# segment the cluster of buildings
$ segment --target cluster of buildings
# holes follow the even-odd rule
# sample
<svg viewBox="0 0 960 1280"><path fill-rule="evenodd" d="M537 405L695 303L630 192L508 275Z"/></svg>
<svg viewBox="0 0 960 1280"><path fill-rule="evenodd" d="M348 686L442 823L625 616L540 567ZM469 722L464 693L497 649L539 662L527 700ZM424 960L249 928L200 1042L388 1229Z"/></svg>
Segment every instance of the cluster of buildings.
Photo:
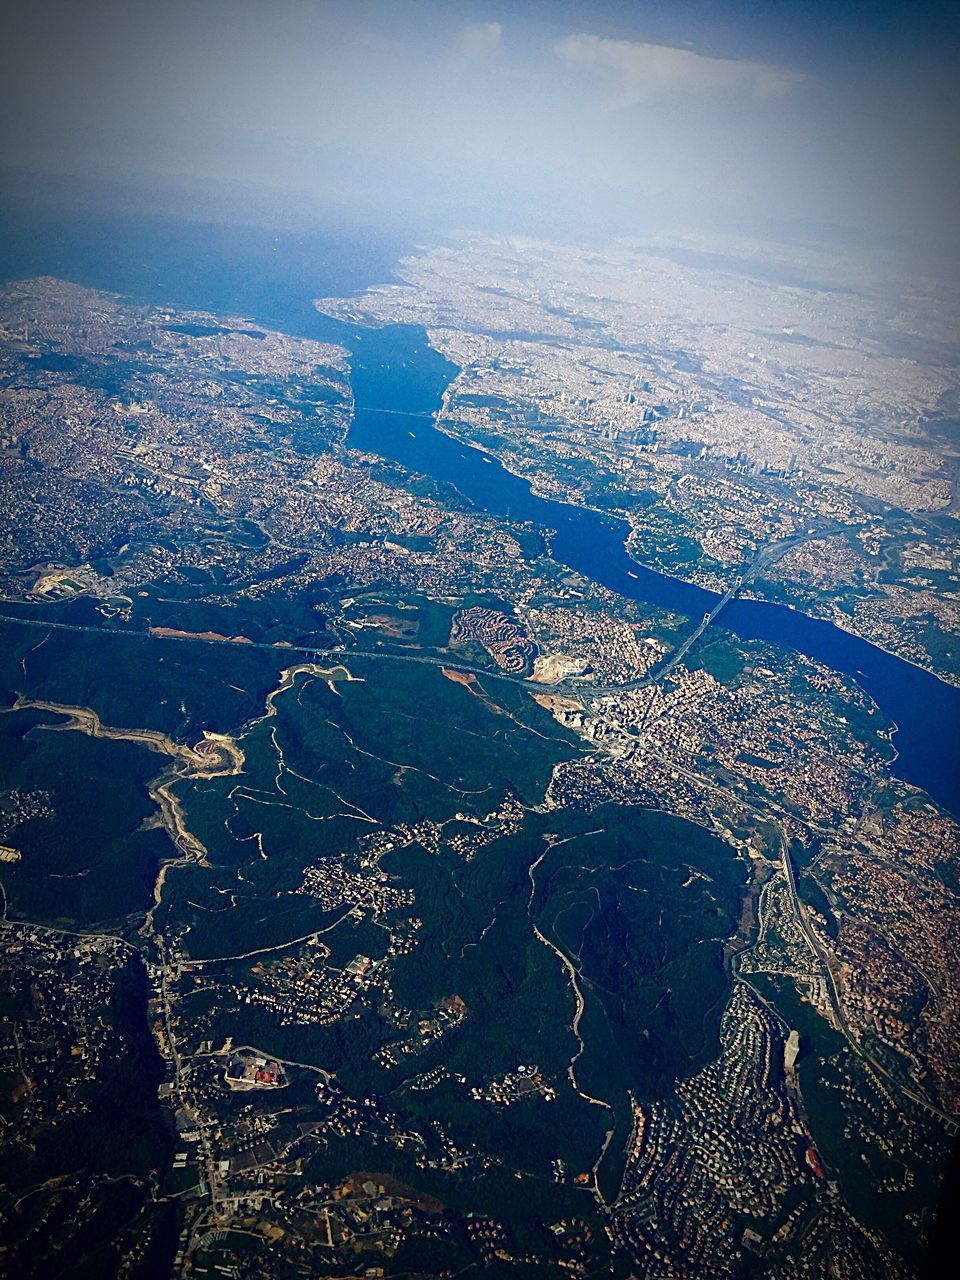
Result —
<svg viewBox="0 0 960 1280"><path fill-rule="evenodd" d="M483 1085L472 1087L470 1091L472 1097L499 1107L506 1107L526 1097L538 1095L551 1102L556 1096L556 1089L546 1081L535 1065L519 1065L516 1070L489 1081Z"/></svg>
<svg viewBox="0 0 960 1280"><path fill-rule="evenodd" d="M252 967L254 982L228 987L239 1002L257 1005L275 1011L280 1025L330 1024L343 1018L359 997L375 982L375 969L368 957L359 956L342 969L330 965L323 956L307 948Z"/></svg>
<svg viewBox="0 0 960 1280"><path fill-rule="evenodd" d="M379 915L413 905L414 896L412 891L391 883L387 873L374 866L365 867L357 871L351 869L346 858L328 858L305 869L302 882L295 892L316 897L323 910L331 911L343 906L368 909Z"/></svg>
<svg viewBox="0 0 960 1280"><path fill-rule="evenodd" d="M811 663L791 658L791 682L785 686L782 659L777 672L765 666L762 653L738 677L723 684L705 670L678 665L665 680L642 687L552 700L554 716L619 765L608 780L596 760L564 762L556 773L551 788L557 800L586 805L608 792L667 799L686 816L692 804L702 813L703 796L696 797L704 782L754 803L771 802L801 822L826 825L840 822L880 773L891 753L878 718L876 740L865 741L851 730L846 711L864 704L863 694Z"/></svg>
<svg viewBox="0 0 960 1280"><path fill-rule="evenodd" d="M956 964L960 925L943 853L958 848L956 826L911 795L883 817L865 813L892 756L883 726L864 734L865 698L814 663L742 649L728 679L688 662L655 683L605 691L603 685L638 682L665 653L663 615L654 621L572 575L551 595L508 528L407 490L389 467L343 448L350 403L342 351L193 314L178 318L49 281L8 290L0 302L6 333L5 502L22 544L4 527L2 590L56 601L84 593L110 603L88 560L109 549L118 602L155 577L186 583L199 564L254 599L340 577L354 591L378 583L452 602L470 593L517 602L517 622L503 610L471 606L457 614L449 643L480 645L502 674L524 674L538 644L536 678L565 688L537 696L587 749L556 767L545 804L650 803L722 831L777 820L786 839L823 838L809 869L823 900L803 904L786 855L760 891L757 938L739 955L718 1059L661 1100L636 1104L626 1176L608 1220L610 1235L655 1280L698 1274L724 1280L753 1257L803 1280L803 1253L831 1236L854 1258L851 1275L882 1274L888 1255L841 1210L834 1172L813 1138L798 1091L797 1049L748 983L782 979L848 1041L844 1054L877 1052L932 1106L960 1106ZM766 544L829 527L838 536L793 548L776 574L798 597L860 591L850 623L926 659L927 590L958 568L923 521L953 494L916 422L904 427L904 406L933 404L944 383L938 370L849 345L866 303L839 293L827 320L802 285L775 295L734 276L717 311L716 280L680 270L670 259L624 247L585 271L576 255L525 246L526 277L515 272L516 250L475 240L410 266L411 285L348 304L378 318L426 320L434 343L464 367L444 403L443 429L487 443L542 492L583 504L604 496L629 513L635 555L717 587ZM298 1248L392 1255L411 1234L449 1233L486 1263L516 1261L505 1224L485 1211L446 1219L373 1174L322 1189L303 1172L334 1143L402 1148L420 1170L490 1172L499 1162L429 1119L400 1121L378 1096L351 1098L325 1070L209 1039L229 1005L268 1008L280 1024L328 1025L373 1004L397 1034L370 1057L391 1072L457 1028L470 1014L457 994L426 1008L397 1008L387 964L360 953L339 969L316 938L242 968L191 973L154 933L160 952L148 1014L167 1070L160 1094L173 1108L180 1145L171 1173L188 1205L181 1263L216 1250L201 1232L254 1214ZM3 1139L26 1142L89 1104L80 1085L121 1049L111 1009L113 973L127 962L125 944L3 925L4 994L29 1016L0 1021L2 1064L15 1083ZM413 893L379 868L382 856L411 843L471 860L488 843L522 827L524 809L512 795L486 818L423 819L366 836L357 855L314 863L296 890L325 911L389 922L388 962L418 945ZM438 1064L404 1082L412 1095L455 1081L463 1101L501 1108L566 1087L528 1065L473 1086ZM874 509L888 502L915 512L914 551L898 562L925 575L880 591L870 559L885 555ZM848 1063L833 1082L849 1132L880 1134L905 1120L889 1092L869 1094ZM544 1249L573 1275L586 1268L592 1228L571 1217L554 1224ZM677 318L677 307L716 320L693 334ZM121 364L109 386L94 372L108 359ZM304 1102L303 1072L320 1077L315 1098ZM909 1169L882 1184L889 1195L909 1182ZM906 642L892 610L917 623ZM590 1175L579 1174L575 1193L593 1197ZM957 621L946 606L935 618L947 630ZM55 351L67 366L35 363ZM318 447L295 449L294 432Z"/></svg>
<svg viewBox="0 0 960 1280"><path fill-rule="evenodd" d="M58 1127L89 1109L93 1101L88 1089L81 1087L124 1051L123 1032L113 1011L118 974L122 973L133 952L121 940L106 936L85 937L39 926L5 921L0 928L0 987L6 1012L0 1016L0 1070L12 1083L0 1131L0 1145L19 1139L32 1149L40 1131L51 1142Z"/></svg>
<svg viewBox="0 0 960 1280"><path fill-rule="evenodd" d="M810 915L823 947L835 956L840 975L840 995L854 1035L864 1043L880 1045L912 1088L948 1112L955 1112L960 1102L960 992L957 959L960 954L960 907L949 883L960 845L960 829L954 820L905 787L894 787L895 803L854 823L852 829L825 840L809 871L826 890L839 922Z"/></svg>
<svg viewBox="0 0 960 1280"><path fill-rule="evenodd" d="M287 1082L284 1071L280 1064L262 1055L237 1053L230 1057L225 1072L225 1080L231 1088L243 1089L258 1088L270 1089L284 1087Z"/></svg>
<svg viewBox="0 0 960 1280"><path fill-rule="evenodd" d="M434 499L409 492L379 459L343 449L352 402L341 349L258 329L257 338L191 313L185 326L170 326L167 314L122 304L106 295L58 281L39 280L17 286L0 296L0 316L14 336L0 355L5 382L3 498L9 517L0 531L0 593L20 598L44 584L43 566L54 565L111 616L136 611L139 588L153 581L195 587L198 567L209 577L208 603L223 603L281 592L290 596L337 576L359 588L380 583L428 593L483 590L492 572L509 589L527 574L516 538L476 512L450 511ZM89 567L91 559L110 556L109 600ZM224 527L224 521L249 521L261 530L258 536ZM52 351L57 357L50 367L37 361Z"/></svg>
<svg viewBox="0 0 960 1280"><path fill-rule="evenodd" d="M600 607L589 607L586 601L562 604L540 602L527 604L522 611L523 619L536 641L541 653L534 667L534 678L543 683L558 683L571 678L601 685L634 680L644 675L666 652L666 645L652 633L650 619L632 621L622 616L623 611Z"/></svg>
<svg viewBox="0 0 960 1280"><path fill-rule="evenodd" d="M614 1212L614 1230L644 1262L649 1276L678 1278L694 1270L698 1276L721 1278L739 1272L745 1250L772 1259L785 1250L792 1237L816 1213L823 1192L804 1157L811 1144L794 1095L783 1083L783 1037L758 1001L742 985L737 987L721 1025L721 1054L715 1062L679 1085L671 1102L636 1103L626 1176Z"/></svg>
<svg viewBox="0 0 960 1280"><path fill-rule="evenodd" d="M19 861L21 854L14 841L17 829L21 825L34 820L52 818L55 813L51 804L52 797L46 789L34 787L27 789L13 787L0 792L0 841L5 854L0 856L1 861Z"/></svg>
<svg viewBox="0 0 960 1280"><path fill-rule="evenodd" d="M467 1006L457 994L441 999L433 1009L419 1016L403 1011L394 1014L394 1020L399 1020L401 1024L412 1024L412 1034L389 1042L374 1053L374 1061L384 1068L396 1067L404 1058L421 1053L430 1045L458 1026L467 1015Z"/></svg>
<svg viewBox="0 0 960 1280"><path fill-rule="evenodd" d="M450 638L451 646L478 642L493 659L499 669L509 673L518 674L526 671L532 652L532 645L529 638L518 625L501 611L479 606L473 606L462 610L455 616Z"/></svg>
<svg viewBox="0 0 960 1280"><path fill-rule="evenodd" d="M795 269L778 262L776 280L768 272L769 247L732 245L728 258L678 257L676 247L616 245L584 258L577 247L471 236L403 263L403 285L370 290L359 300L321 302L321 310L372 321L426 324L432 343L462 369L445 397L442 429L491 451L545 497L620 509L632 526L631 547L641 562L721 591L759 548L799 534L846 529L871 557L863 583L846 582L843 573L819 587L786 566L756 589L776 597L785 592L807 609L827 617L838 600L855 632L956 676L959 667L914 628L908 653L899 645L894 613L886 603L889 574L877 544L878 516L907 540L931 547L933 563L950 562L949 535L929 516L950 507L954 484L941 438L929 426L954 385L947 340L929 338L937 325L952 335L952 307L938 280L926 282L922 305L894 306L890 299L914 287L904 279L886 299L865 273L821 252L789 286L779 278ZM903 580L917 614L931 614L945 635L957 635L957 612L942 618L935 604L944 587L957 599L960 577L951 562L939 594L917 576ZM864 594L878 609L856 607Z"/></svg>

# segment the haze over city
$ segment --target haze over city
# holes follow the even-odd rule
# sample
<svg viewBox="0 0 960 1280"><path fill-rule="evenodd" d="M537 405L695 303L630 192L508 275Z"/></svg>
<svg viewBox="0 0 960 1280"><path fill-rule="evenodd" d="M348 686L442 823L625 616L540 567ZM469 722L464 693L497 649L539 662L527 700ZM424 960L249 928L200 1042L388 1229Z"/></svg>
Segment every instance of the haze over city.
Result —
<svg viewBox="0 0 960 1280"><path fill-rule="evenodd" d="M953 1243L960 1109L960 293L957 282L960 9L955 5L779 0L38 0L6 15L0 60L0 780L0 1280L886 1280L940 1280L939 1254Z"/></svg>
<svg viewBox="0 0 960 1280"><path fill-rule="evenodd" d="M949 3L898 4L855 0L829 4L688 3L465 3L281 0L64 3L42 0L9 13L2 55L3 163L14 170L81 177L108 190L141 187L194 199L228 217L231 205L259 198L298 220L358 203L382 217L417 225L620 234L678 224L744 233L822 229L948 249L957 206L960 111L956 80L960 19Z"/></svg>

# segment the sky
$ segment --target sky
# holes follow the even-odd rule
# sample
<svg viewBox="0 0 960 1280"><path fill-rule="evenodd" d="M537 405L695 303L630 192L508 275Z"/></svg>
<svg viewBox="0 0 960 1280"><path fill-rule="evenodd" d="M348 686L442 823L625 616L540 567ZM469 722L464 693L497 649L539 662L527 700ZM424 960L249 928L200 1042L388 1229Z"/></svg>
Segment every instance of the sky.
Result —
<svg viewBox="0 0 960 1280"><path fill-rule="evenodd" d="M591 0L390 0L31 0L6 15L0 58L0 167L40 190L52 174L77 182L109 201L146 191L191 210L237 216L257 203L292 221L351 214L430 227L591 236L677 228L777 234L829 232L855 241L883 239L951 250L960 201L960 4L850 0Z"/></svg>

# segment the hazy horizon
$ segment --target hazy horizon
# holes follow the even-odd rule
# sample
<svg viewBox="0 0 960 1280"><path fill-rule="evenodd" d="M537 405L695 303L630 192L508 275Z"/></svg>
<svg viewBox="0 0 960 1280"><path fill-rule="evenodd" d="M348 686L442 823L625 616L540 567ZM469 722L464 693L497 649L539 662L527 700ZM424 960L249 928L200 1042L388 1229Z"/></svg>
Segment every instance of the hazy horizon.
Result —
<svg viewBox="0 0 960 1280"><path fill-rule="evenodd" d="M215 219L274 218L289 225L339 217L434 231L462 225L499 232L600 236L638 234L672 227L747 234L831 234L856 243L886 242L949 254L959 187L960 101L954 88L960 20L948 6L846 3L819 10L803 5L573 3L377 3L245 2L64 4L56 0L10 15L0 91L7 120L0 157L15 195L39 199L59 190L107 208L151 204L161 211Z"/></svg>

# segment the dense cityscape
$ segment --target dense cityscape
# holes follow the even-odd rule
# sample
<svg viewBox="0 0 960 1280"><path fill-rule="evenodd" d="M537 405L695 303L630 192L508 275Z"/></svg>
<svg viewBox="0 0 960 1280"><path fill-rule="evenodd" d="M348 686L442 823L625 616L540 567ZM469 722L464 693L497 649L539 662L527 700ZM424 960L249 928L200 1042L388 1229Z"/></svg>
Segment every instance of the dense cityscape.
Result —
<svg viewBox="0 0 960 1280"><path fill-rule="evenodd" d="M856 679L808 656L622 593L557 559L550 529L490 512L455 487L354 441L356 358L340 342L286 336L247 319L141 305L49 277L13 284L2 297L4 438L3 609L8 744L2 781L4 1150L4 1274L52 1274L62 1250L80 1248L116 1275L445 1275L480 1265L494 1275L819 1276L830 1256L848 1278L915 1275L959 1114L957 825L946 809L899 775L896 727ZM702 315L718 273L643 253L643 306L610 290L626 249L591 267L589 295L567 250L472 241L404 264L408 285L319 306L367 325L419 323L455 369L431 430L467 440L553 498L624 513L634 560L744 598L791 599L952 680L952 465L924 434L944 377L915 363L876 384L914 406L910 427L858 389L861 425L836 479L812 422L792 415L796 436L765 440L771 405L789 397L787 366L754 352L749 407L701 371L722 365L742 389L748 371L689 331L667 377L653 287L695 288ZM836 344L842 311L825 321L801 285L762 288L754 279L738 305L741 327L777 325L778 360L800 353L788 378L810 378L811 344L785 344L785 326ZM530 286L507 299L497 273L521 259ZM389 440L422 429L412 408ZM824 394L818 413L857 416Z"/></svg>

